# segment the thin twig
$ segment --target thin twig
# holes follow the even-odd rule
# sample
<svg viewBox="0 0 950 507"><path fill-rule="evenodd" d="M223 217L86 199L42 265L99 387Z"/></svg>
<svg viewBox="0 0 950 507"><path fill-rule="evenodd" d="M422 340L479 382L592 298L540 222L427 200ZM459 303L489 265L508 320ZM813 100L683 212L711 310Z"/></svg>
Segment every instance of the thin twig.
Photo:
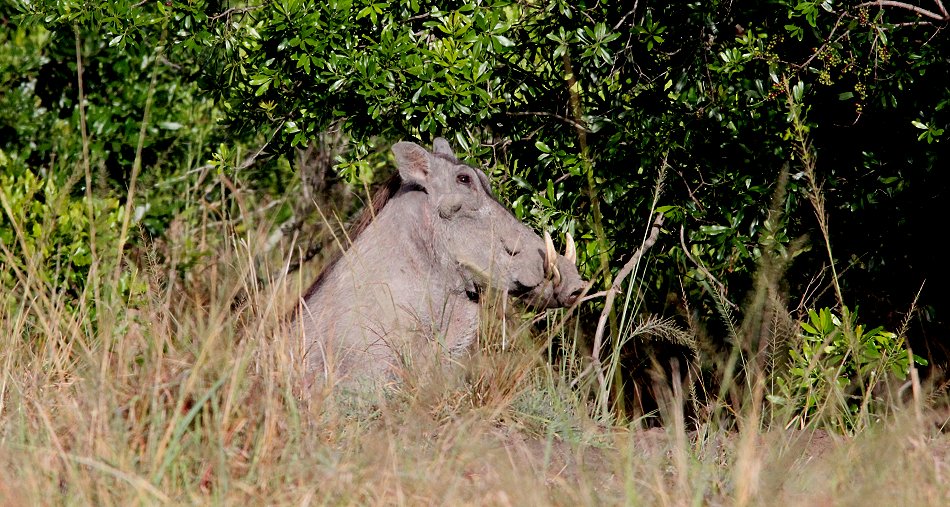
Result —
<svg viewBox="0 0 950 507"><path fill-rule="evenodd" d="M600 350L602 346L605 327L616 296L620 291L622 283L638 264L644 253L654 245L657 239L664 220L664 215L658 212L651 227L650 234L618 273L606 295L605 305L600 316L595 334L592 352L592 358L595 365L600 365ZM603 374L601 370L599 374L602 378Z"/></svg>
<svg viewBox="0 0 950 507"><path fill-rule="evenodd" d="M874 0L876 1L862 3L856 6L857 8L874 6L881 7L894 7L912 11L920 15L934 19L944 21L950 19L945 10L943 10L943 15L938 14L915 5L903 2L888 0ZM941 9L944 6L940 5Z"/></svg>
<svg viewBox="0 0 950 507"><path fill-rule="evenodd" d="M629 11L617 22L613 28L614 31L617 31L623 24L627 18L635 13L637 9L639 1L635 0L633 6L630 11Z"/></svg>
<svg viewBox="0 0 950 507"><path fill-rule="evenodd" d="M153 63L151 71L150 83L147 92L134 160L130 177L124 213L117 245L117 255L113 275L113 283L117 284L122 272L123 256L128 235L135 195L136 185L142 164L142 154L156 88L157 86L159 66ZM167 28L168 18L166 17L160 40L159 47L164 48L168 33ZM165 49L160 49L157 57L161 57Z"/></svg>
<svg viewBox="0 0 950 507"><path fill-rule="evenodd" d="M282 129L287 120L284 118L274 131L268 140L251 156L245 159L240 166L235 168L236 173L251 166Z"/></svg>
<svg viewBox="0 0 950 507"><path fill-rule="evenodd" d="M917 21L913 22L907 22L895 23L891 25L897 27L905 27L912 26L916 27L923 26L933 26L933 23L928 21Z"/></svg>
<svg viewBox="0 0 950 507"><path fill-rule="evenodd" d="M694 203L700 210L705 211L705 207L703 206L701 202L696 196L694 192L690 187L688 182L682 171L677 171L681 178L684 184L691 199ZM702 182L699 187L703 186Z"/></svg>
<svg viewBox="0 0 950 507"><path fill-rule="evenodd" d="M655 243L661 226L663 222L663 214L658 214L650 234L638 250L634 254L619 273L612 286L607 290L591 294L580 299L578 303L601 296L606 296L605 306L600 317L591 356L593 360L571 382L570 387L573 388L593 370L596 370L599 384L602 390L606 383L600 359L600 350L607 319L617 294L620 290L620 284L630 273L644 253Z"/></svg>
<svg viewBox="0 0 950 507"><path fill-rule="evenodd" d="M236 14L241 14L258 9L262 7L261 5L256 5L258 6L254 6L239 8L232 7L218 14L209 17L210 20L216 20L226 16L230 17L231 15Z"/></svg>
<svg viewBox="0 0 950 507"><path fill-rule="evenodd" d="M587 295L578 301L578 303L582 303L591 300L607 296L610 291L600 291L595 293Z"/></svg>
<svg viewBox="0 0 950 507"><path fill-rule="evenodd" d="M843 20L847 13L842 13L838 18L828 36L818 50L814 51L810 57L803 63L797 66L800 69L807 67L814 59L818 57L829 44L836 43L850 34L850 30L847 30L835 40L832 42L831 40L839 26L841 26Z"/></svg>
<svg viewBox="0 0 950 507"><path fill-rule="evenodd" d="M418 20L423 19L427 19L431 17L431 15L429 12L425 12L405 19L404 22L409 22Z"/></svg>
<svg viewBox="0 0 950 507"><path fill-rule="evenodd" d="M543 111L530 111L526 112L506 112L507 115L512 116L545 116L554 118L566 123L580 130L590 133L591 131L584 125L572 119L554 113Z"/></svg>

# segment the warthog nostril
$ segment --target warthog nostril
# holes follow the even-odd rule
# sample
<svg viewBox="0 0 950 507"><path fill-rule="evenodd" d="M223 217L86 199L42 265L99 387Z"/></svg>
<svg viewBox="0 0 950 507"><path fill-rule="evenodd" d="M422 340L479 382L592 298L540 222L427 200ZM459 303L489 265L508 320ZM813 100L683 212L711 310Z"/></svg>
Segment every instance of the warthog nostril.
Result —
<svg viewBox="0 0 950 507"><path fill-rule="evenodd" d="M578 288L572 292L565 300L565 304L569 306L574 305L578 300L583 292L583 288Z"/></svg>

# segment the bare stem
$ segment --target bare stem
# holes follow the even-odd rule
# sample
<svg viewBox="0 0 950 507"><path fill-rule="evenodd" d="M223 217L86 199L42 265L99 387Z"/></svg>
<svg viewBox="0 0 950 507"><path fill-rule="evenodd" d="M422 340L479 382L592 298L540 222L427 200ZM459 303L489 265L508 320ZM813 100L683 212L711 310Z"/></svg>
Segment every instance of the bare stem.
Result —
<svg viewBox="0 0 950 507"><path fill-rule="evenodd" d="M98 271L98 261L94 205L92 191L92 179L91 175L89 141L85 105L81 40L78 26L74 26L74 34L75 40L77 85L79 97L78 104L80 119L80 127L82 142L82 165L85 177L85 191L87 214L89 229L89 244L91 259L89 268L88 281L92 285L94 300L94 304L98 305L100 301L100 289Z"/></svg>
<svg viewBox="0 0 950 507"><path fill-rule="evenodd" d="M612 307L617 294L620 292L620 286L638 264L644 253L654 245L658 237L660 229L664 221L664 216L661 214L657 214L651 227L650 234L619 272L607 293L605 305L600 317L595 335L592 355L595 361L598 360L608 313Z"/></svg>
<svg viewBox="0 0 950 507"><path fill-rule="evenodd" d="M942 4L939 0L937 2L938 6L941 10L942 14L938 14L918 6L903 2L888 0L877 0L875 1L862 3L856 6L859 8L873 6L882 7L894 7L909 10L923 16L942 21L950 20L950 17Z"/></svg>
<svg viewBox="0 0 950 507"><path fill-rule="evenodd" d="M122 225L117 245L117 256L113 274L113 282L117 287L122 270L122 263L125 246L127 240L134 201L137 180L142 164L142 152L149 122L151 109L158 78L158 56L157 54L152 66L150 81L136 148L136 152L132 168L124 213L122 219ZM163 53L167 36L167 19L158 45Z"/></svg>
<svg viewBox="0 0 950 507"><path fill-rule="evenodd" d="M809 187L808 197L815 211L819 227L823 237L830 265L832 279L839 304L844 308L844 300L839 282L839 276L836 269L830 243L830 230L824 200L822 188L815 173L816 162L808 142L807 129L801 116L801 105L795 102L793 93L786 79L785 87L793 132L804 171L808 181Z"/></svg>
<svg viewBox="0 0 950 507"><path fill-rule="evenodd" d="M737 305L726 298L727 292L725 285L714 276L702 262L692 256L685 242L684 229L681 225L680 232L680 241L681 247L686 257L695 264L700 271L707 279L715 284L722 301L737 310L739 309Z"/></svg>
<svg viewBox="0 0 950 507"><path fill-rule="evenodd" d="M615 300L623 282L633 271L646 251L654 245L657 239L664 220L663 214L657 214L654 220L648 236L630 258L620 271L610 287L606 292L606 298L604 308L601 313L596 330L591 356L592 362L575 380L572 385L576 384L579 380L584 377L593 369L596 373L602 392L606 387L606 381L600 359L600 355L603 342L603 338L608 318L612 313Z"/></svg>
<svg viewBox="0 0 950 507"><path fill-rule="evenodd" d="M553 113L545 111L524 111L522 112L507 112L507 116L544 116L554 118L562 122L569 124L579 131L582 130L589 133L589 129L583 124L571 118L569 118Z"/></svg>

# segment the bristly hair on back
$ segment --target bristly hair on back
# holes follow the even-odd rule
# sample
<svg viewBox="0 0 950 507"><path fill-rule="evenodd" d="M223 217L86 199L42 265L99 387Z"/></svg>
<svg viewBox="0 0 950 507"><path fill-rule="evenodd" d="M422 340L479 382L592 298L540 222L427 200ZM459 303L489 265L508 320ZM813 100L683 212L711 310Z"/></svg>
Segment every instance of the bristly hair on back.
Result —
<svg viewBox="0 0 950 507"><path fill-rule="evenodd" d="M346 236L351 243L356 241L357 237L368 227L386 205L400 190L403 186L403 181L398 171L386 181L373 195L369 206L364 207L347 231ZM337 250L330 258L316 279L303 295L304 300L310 297L322 284L328 274L343 255L343 251Z"/></svg>
<svg viewBox="0 0 950 507"><path fill-rule="evenodd" d="M424 188L414 184L404 182L397 171L374 193L369 206L364 207L347 231L346 236L351 245L365 231L391 199L400 192L421 191L425 192ZM303 295L302 299L306 300L318 290L343 254L343 251L337 250L330 258L316 279ZM462 164L455 156L439 153L430 153L430 156L438 157L454 164ZM479 179L488 195L497 200L487 185L487 179L480 170Z"/></svg>

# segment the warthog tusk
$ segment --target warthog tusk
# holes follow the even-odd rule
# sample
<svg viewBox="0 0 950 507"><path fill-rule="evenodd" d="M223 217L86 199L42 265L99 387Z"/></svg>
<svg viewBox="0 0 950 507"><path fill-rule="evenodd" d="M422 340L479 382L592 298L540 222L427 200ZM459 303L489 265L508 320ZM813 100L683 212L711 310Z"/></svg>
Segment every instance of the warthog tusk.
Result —
<svg viewBox="0 0 950 507"><path fill-rule="evenodd" d="M566 247L564 257L572 264L576 265L577 261L576 246L574 241L570 233L567 233L566 238Z"/></svg>
<svg viewBox="0 0 950 507"><path fill-rule="evenodd" d="M544 234L545 250L545 257L544 261L545 265L544 270L545 278L553 281L555 286L559 285L561 281L561 276L557 266L557 259L558 255L554 246L553 241L549 233L545 230Z"/></svg>
<svg viewBox="0 0 950 507"><path fill-rule="evenodd" d="M556 269L556 264L557 254L551 236L546 230L544 233L545 253L544 258L544 275L546 279L552 279L553 276Z"/></svg>

